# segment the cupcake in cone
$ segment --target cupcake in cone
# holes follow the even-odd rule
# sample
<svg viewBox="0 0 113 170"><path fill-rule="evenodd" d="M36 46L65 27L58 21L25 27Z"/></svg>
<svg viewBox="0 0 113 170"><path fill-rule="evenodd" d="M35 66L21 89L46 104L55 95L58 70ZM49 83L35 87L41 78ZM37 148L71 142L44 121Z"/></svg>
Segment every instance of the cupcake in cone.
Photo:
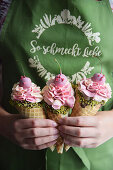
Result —
<svg viewBox="0 0 113 170"><path fill-rule="evenodd" d="M15 84L14 85L12 89L11 98L11 102L16 108L19 112L20 113L24 116L22 117L29 118L46 118L45 115L41 102L43 99L43 97L41 93L40 86L39 88L36 84L32 83L30 78L23 76L21 76L21 78L19 82Z"/></svg>
<svg viewBox="0 0 113 170"><path fill-rule="evenodd" d="M80 81L79 81L75 90L76 90L76 101L72 111L71 117L80 116L92 116L96 115L97 111L99 110L101 106L105 105L105 104L111 97L111 89L109 84L107 82L106 84L106 79L104 75L101 73L97 73L92 76L94 77L83 79ZM65 146L65 149L68 150L69 148L69 146Z"/></svg>
<svg viewBox="0 0 113 170"><path fill-rule="evenodd" d="M73 108L75 101L74 94L74 90L73 90L71 85L67 78L64 74L61 73L58 75L53 79L47 82L47 84L43 89L42 91L45 103L46 103L46 107L48 118L54 120L56 122L58 122L59 119L64 117L68 117L70 110L70 108ZM59 153L63 153L64 143L62 137L59 137L55 146L52 146L51 149L53 151L56 145L57 152Z"/></svg>
<svg viewBox="0 0 113 170"><path fill-rule="evenodd" d="M106 82L106 80L105 76L101 73L95 73L93 77L81 80L78 84L77 88L76 89L76 100L72 113L71 117L72 116L94 116L97 112L101 106L105 105L105 104L111 97L111 89L109 84L104 82Z"/></svg>

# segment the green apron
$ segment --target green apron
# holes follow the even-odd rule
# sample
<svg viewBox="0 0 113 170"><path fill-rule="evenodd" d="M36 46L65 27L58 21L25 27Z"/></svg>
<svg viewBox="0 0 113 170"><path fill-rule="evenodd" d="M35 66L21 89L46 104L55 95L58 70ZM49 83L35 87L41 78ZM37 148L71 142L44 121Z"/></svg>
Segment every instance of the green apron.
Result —
<svg viewBox="0 0 113 170"><path fill-rule="evenodd" d="M14 83L19 81L20 76L23 75L22 66L24 69L25 75L30 77L34 83L37 83L42 89L47 80L59 73L58 67L54 60L56 58L60 64L64 74L67 75L71 82L74 83L84 77L90 77L95 73L101 71L101 66L99 60L93 56L99 57L102 61L103 65L103 73L106 77L113 91L113 78L112 74L113 70L112 64L113 60L113 37L112 39L113 31L113 18L110 6L108 0L97 1L95 0L59 0L55 1L51 0L17 0L13 0L6 19L0 38L0 56L2 57L3 67L3 85L4 93L2 101L2 105L9 113L16 113L16 111L9 103L12 87ZM56 151L52 153L50 150L34 151L25 150L13 144L9 141L1 136L0 139L0 167L4 170L48 170L113 170L113 153L112 149L113 143L113 139L112 139L95 149L86 149L73 147L68 151L61 155L57 155ZM113 107L113 99L112 97L102 109L103 110L111 110Z"/></svg>

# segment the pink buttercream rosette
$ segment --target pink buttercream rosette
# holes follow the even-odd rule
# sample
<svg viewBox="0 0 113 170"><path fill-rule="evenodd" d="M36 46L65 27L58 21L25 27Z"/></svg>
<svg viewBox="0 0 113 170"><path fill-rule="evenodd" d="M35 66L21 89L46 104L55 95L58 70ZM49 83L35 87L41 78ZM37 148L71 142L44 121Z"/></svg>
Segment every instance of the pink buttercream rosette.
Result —
<svg viewBox="0 0 113 170"><path fill-rule="evenodd" d="M61 106L67 106L71 108L73 108L75 101L74 94L74 90L73 90L71 85L68 80L61 86L57 85L56 86L55 79L51 79L53 80L48 81L46 86L44 87L42 91L44 99L44 100L48 105L52 106L52 108L56 110L61 108Z"/></svg>
<svg viewBox="0 0 113 170"><path fill-rule="evenodd" d="M40 103L43 99L43 97L41 93L40 87L33 83L32 82L30 78L25 76L21 76L20 81L17 83L15 83L12 89L11 98L11 103L24 118L36 118L45 119L46 117L42 104Z"/></svg>
<svg viewBox="0 0 113 170"><path fill-rule="evenodd" d="M96 101L99 102L103 101L107 102L108 99L111 98L111 88L109 84L110 83L102 83L102 84L99 82L94 81L90 78L86 78L88 79L83 79L83 80L79 82L78 87L78 89L83 95L86 100L90 100L90 98L91 98Z"/></svg>
<svg viewBox="0 0 113 170"><path fill-rule="evenodd" d="M14 85L12 89L11 99L15 101L25 101L33 103L37 103L42 101L43 99L43 95L42 97L41 92L40 87L39 87L33 83L30 84L32 85L28 88L24 88L19 85L19 83L18 83L14 84Z"/></svg>

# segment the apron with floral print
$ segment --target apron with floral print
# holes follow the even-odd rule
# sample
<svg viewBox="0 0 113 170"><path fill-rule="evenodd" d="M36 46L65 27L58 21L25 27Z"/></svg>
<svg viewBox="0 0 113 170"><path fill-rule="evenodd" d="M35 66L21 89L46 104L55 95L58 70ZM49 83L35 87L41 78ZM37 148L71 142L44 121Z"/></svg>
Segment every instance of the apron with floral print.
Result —
<svg viewBox="0 0 113 170"><path fill-rule="evenodd" d="M59 73L58 67L54 60L57 59L61 66L63 73L69 78L70 82L75 83L85 77L90 77L95 73L101 71L101 65L99 60L93 56L97 56L102 61L103 69L103 73L106 77L107 81L113 90L113 77L112 75L113 69L112 65L113 61L113 18L111 9L108 0L97 1L95 0L65 0L61 1L59 0L55 1L51 0L23 0L13 0L9 9L7 17L0 36L0 57L2 58L3 68L3 91L2 106L9 112L13 114L17 112L9 103L12 87L14 83L19 81L20 76L23 75L23 71L22 66L24 69L25 75L31 78L33 82L37 84L43 88L47 81ZM52 152L48 150L35 151L25 150L15 145L1 136L0 139L0 166L6 170L46 170L88 170L113 170L113 153L112 149L113 143L112 139L97 148L91 149L86 149L74 147L70 148L68 152L65 152L61 155L57 154L56 151ZM113 98L111 98L103 108L102 106L102 110L109 110L113 108Z"/></svg>

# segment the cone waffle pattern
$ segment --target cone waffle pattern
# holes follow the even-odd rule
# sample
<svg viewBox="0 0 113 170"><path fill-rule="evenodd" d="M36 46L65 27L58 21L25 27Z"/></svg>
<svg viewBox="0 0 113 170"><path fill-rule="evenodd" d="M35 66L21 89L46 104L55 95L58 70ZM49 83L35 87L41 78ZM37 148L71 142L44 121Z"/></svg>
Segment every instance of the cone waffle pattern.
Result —
<svg viewBox="0 0 113 170"><path fill-rule="evenodd" d="M63 153L64 143L62 137L60 137L57 139L57 143L49 148L53 151L55 148L56 145L57 152L61 154ZM59 119L65 117L69 116L68 115L68 111L67 114L63 115L65 114L55 114L48 109L47 110L47 114L49 119L54 120L56 122L58 122Z"/></svg>
<svg viewBox="0 0 113 170"><path fill-rule="evenodd" d="M19 112L20 113L26 118L36 118L45 119L46 118L45 113L42 107L30 108L19 106L21 107L17 106L16 107L16 108Z"/></svg>
<svg viewBox="0 0 113 170"><path fill-rule="evenodd" d="M96 105L92 107L93 106L87 105L85 108L81 107L79 97L77 93L76 94L76 101L74 107L72 111L71 117L82 116L95 116L98 110L100 109L101 105L101 104ZM65 150L67 151L70 147L71 146L65 145Z"/></svg>
<svg viewBox="0 0 113 170"><path fill-rule="evenodd" d="M86 108L81 107L81 106L78 94L76 94L76 101L74 107L72 111L71 117L80 116L94 116L97 112L101 106L101 104L99 104L94 106L88 105L84 107Z"/></svg>

